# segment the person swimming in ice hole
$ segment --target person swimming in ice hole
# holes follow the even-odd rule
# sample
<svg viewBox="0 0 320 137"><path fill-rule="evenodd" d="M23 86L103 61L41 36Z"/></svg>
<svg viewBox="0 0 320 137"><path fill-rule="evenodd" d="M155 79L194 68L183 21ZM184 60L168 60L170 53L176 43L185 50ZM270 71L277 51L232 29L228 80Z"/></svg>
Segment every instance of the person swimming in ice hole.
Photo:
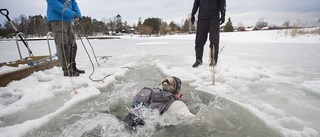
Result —
<svg viewBox="0 0 320 137"><path fill-rule="evenodd" d="M144 87L133 99L131 108L132 107L127 115L124 120L128 125L135 127L135 126L144 125L145 123L143 119L139 113L140 112L135 110L142 108L140 107L143 107L153 109L158 109L161 115L165 112L168 111L175 113L181 116L188 117L190 117L195 116L189 110L185 103L180 100L183 96L181 90L181 81L179 78L172 76L168 76L170 77L167 77L163 80L158 88L152 88Z"/></svg>

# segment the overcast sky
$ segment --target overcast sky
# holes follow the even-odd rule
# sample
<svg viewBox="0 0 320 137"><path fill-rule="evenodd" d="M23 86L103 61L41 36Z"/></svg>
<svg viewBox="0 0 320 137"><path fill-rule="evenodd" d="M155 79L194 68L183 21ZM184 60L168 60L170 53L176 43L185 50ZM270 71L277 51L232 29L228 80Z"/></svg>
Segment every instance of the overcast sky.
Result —
<svg viewBox="0 0 320 137"><path fill-rule="evenodd" d="M101 21L105 20L107 21L118 14L122 16L122 21L127 21L129 25L131 25L138 22L139 16L143 20L149 17L157 17L162 19L167 22L173 21L180 24L182 19L186 19L191 12L194 0L77 0L78 4L83 16L89 16ZM231 17L234 26L236 26L240 23L246 26L250 26L255 25L258 20L262 18L270 24L282 25L286 21L294 22L299 19L303 22L316 22L320 17L320 0L227 0L227 9L226 18ZM1 0L0 5L0 9L6 8L10 12L9 16L12 20L19 17L22 13L27 16L32 15L40 15L46 16L46 6L47 8L46 0ZM4 16L0 15L0 23L3 24L6 19Z"/></svg>

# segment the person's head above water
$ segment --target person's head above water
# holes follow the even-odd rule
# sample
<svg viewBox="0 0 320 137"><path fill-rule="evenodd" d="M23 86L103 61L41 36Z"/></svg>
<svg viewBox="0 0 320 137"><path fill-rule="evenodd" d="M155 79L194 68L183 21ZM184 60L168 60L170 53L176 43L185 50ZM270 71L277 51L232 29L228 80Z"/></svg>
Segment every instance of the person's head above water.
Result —
<svg viewBox="0 0 320 137"><path fill-rule="evenodd" d="M173 93L174 95L179 93L179 92L181 88L181 80L179 78L172 76L168 76L170 77L167 77L163 80L161 84L162 84L163 90Z"/></svg>

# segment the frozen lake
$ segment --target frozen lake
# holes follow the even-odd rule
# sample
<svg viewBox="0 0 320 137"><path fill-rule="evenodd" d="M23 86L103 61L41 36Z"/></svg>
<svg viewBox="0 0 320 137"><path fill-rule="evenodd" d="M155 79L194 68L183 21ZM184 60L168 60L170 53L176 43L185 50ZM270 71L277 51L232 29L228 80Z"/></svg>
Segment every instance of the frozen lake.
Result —
<svg viewBox="0 0 320 137"><path fill-rule="evenodd" d="M24 79L10 83L7 87L0 87L0 136L152 136L156 137L165 136L219 136L223 137L246 136L273 137L278 136L291 137L308 137L319 136L320 130L320 77L320 40L319 36L312 36L296 38L282 36L276 31L263 31L265 32L229 33L222 33L220 45L221 50L216 71L216 79L215 86L211 85L211 69L208 64L209 55L208 42L205 47L203 65L198 68L191 67L195 60L194 45L195 35L182 35L159 37L150 37L126 36L119 39L109 40L90 40L97 55L100 67L95 64L95 70L92 76L93 79L100 79L107 75L113 74L102 82L93 82L88 78L93 69L80 40L78 40L78 53L77 60L78 68L86 70L86 74L73 78L63 77L61 68L57 67L41 72L37 72ZM156 87L166 75L178 76L183 82L183 100L187 104L190 110L196 117L192 119L178 119L175 115L165 114L161 117L156 113L150 112L150 119L146 120L147 125L134 131L127 127L122 121L127 113L132 97L144 87ZM0 62L19 59L14 41L0 41ZM30 47L35 55L47 54L47 41L29 41ZM92 58L92 53L88 43L84 39L84 43ZM53 40L51 42L53 52L55 52ZM100 56L112 56L107 59ZM79 94L73 94L75 90ZM27 52L23 51L25 57Z"/></svg>

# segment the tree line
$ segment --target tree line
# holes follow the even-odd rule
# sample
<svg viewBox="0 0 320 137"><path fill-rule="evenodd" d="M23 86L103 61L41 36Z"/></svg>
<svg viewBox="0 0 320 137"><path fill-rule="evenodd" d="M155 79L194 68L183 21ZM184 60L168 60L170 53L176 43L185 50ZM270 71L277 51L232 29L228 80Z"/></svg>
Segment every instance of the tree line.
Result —
<svg viewBox="0 0 320 137"><path fill-rule="evenodd" d="M83 16L81 21L74 21L74 29L77 34L83 36L113 35L132 34L138 34L142 36L145 35L149 36L154 35L168 35L180 33L195 33L195 25L191 24L189 16L181 21L181 26L172 21L168 23L159 18L155 17L149 18L142 20L140 17L137 24L133 24L132 26L128 25L127 21L122 22L122 18L119 14L112 17L107 20L100 21L92 18L88 16ZM47 20L46 16L39 15L31 16L20 15L20 17L13 20L12 21L18 30L20 32L24 33L28 37L42 37L46 36L49 29L47 24ZM260 29L264 27L269 27L272 29L279 29L298 28L302 24L300 20L298 20L292 24L290 21L286 21L280 26L270 25L262 18L256 22L255 28ZM0 24L0 38L12 38L16 35L10 23L7 20L4 24ZM238 28L234 27L230 17L223 27L221 25L221 31L228 32L232 32L237 29L239 32L239 28L245 28L242 23L238 23ZM319 26L320 22L320 18L317 23Z"/></svg>
<svg viewBox="0 0 320 137"><path fill-rule="evenodd" d="M155 17L149 18L142 20L140 17L137 24L133 24L132 26L128 25L127 21L122 21L121 15L119 14L107 20L100 21L96 19L92 19L91 17L87 16L83 16L81 21L77 20L73 21L76 34L84 36L109 35L119 35L127 33L132 33L141 35L163 35L179 33L186 33L191 31L195 31L195 27L190 23L190 19L185 19L181 21L182 25L181 26L172 21L168 23L159 18ZM30 16L26 17L25 15L20 15L20 17L13 20L12 21L18 30L20 32L24 33L28 37L42 37L46 36L49 29L46 16L38 15ZM15 32L10 23L7 20L4 24L0 24L0 38L12 38L16 36Z"/></svg>

